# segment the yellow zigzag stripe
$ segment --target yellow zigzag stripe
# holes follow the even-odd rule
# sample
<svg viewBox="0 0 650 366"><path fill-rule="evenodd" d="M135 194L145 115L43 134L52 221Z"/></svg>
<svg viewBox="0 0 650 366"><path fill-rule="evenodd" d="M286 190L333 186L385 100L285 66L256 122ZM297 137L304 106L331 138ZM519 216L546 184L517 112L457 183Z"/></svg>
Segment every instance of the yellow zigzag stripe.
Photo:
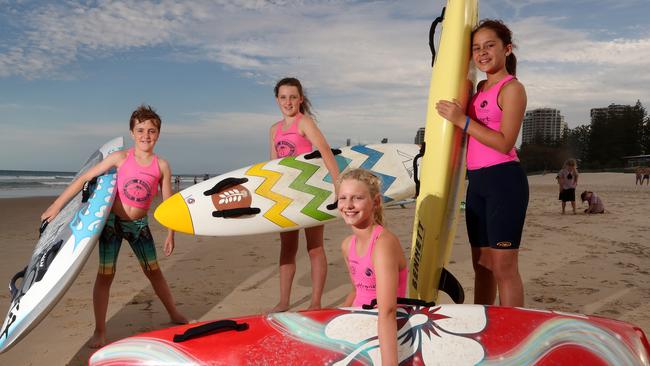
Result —
<svg viewBox="0 0 650 366"><path fill-rule="evenodd" d="M293 200L277 193L271 190L283 174L274 171L261 169L265 163L260 163L255 165L251 166L245 174L261 177L265 179L254 192L261 196L269 199L276 203L262 215L272 222L284 228L293 226L297 226L297 224L281 214L291 203Z"/></svg>

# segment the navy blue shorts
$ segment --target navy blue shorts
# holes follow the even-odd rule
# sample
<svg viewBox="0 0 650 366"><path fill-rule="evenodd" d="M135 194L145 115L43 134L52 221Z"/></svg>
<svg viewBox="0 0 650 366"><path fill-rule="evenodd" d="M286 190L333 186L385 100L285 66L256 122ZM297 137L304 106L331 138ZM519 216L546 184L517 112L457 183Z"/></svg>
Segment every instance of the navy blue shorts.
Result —
<svg viewBox="0 0 650 366"><path fill-rule="evenodd" d="M488 167L468 171L469 184L467 190L465 215L469 240L472 247L489 247L497 249L519 249L529 198L529 188L527 178L519 162L508 162Z"/></svg>

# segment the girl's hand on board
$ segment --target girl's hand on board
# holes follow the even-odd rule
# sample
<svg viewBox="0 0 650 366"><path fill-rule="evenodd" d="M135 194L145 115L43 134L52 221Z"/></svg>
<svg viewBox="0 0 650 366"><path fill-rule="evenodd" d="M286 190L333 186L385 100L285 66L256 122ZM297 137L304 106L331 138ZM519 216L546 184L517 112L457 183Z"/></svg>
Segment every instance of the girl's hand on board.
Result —
<svg viewBox="0 0 650 366"><path fill-rule="evenodd" d="M454 99L451 101L443 100L439 100L436 104L436 109L439 115L447 120L456 126L463 128L465 123L466 116L461 104L458 100Z"/></svg>

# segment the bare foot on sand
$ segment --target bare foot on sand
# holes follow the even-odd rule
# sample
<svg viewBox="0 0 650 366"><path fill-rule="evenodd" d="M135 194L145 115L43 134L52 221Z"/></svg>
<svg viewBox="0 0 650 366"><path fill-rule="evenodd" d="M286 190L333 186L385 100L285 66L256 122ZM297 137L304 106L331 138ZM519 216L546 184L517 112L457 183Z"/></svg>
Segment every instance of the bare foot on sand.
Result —
<svg viewBox="0 0 650 366"><path fill-rule="evenodd" d="M308 311L315 310L319 310L323 307L319 304L311 304L307 309Z"/></svg>
<svg viewBox="0 0 650 366"><path fill-rule="evenodd" d="M190 323L190 322L186 317L181 314L177 312L173 314L170 314L170 319L171 323L181 325Z"/></svg>
<svg viewBox="0 0 650 366"><path fill-rule="evenodd" d="M102 347L106 344L105 333L96 331L93 334L93 335L89 341L88 342L88 348L95 349L101 348Z"/></svg>
<svg viewBox="0 0 650 366"><path fill-rule="evenodd" d="M268 311L268 313L272 313L285 312L289 310L290 309L290 305L288 304L278 303L275 307Z"/></svg>

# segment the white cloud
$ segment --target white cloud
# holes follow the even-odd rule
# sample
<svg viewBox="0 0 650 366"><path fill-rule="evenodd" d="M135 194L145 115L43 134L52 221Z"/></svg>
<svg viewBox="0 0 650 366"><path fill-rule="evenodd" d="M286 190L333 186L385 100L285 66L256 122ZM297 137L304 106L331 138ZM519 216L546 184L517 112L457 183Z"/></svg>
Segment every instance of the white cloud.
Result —
<svg viewBox="0 0 650 366"><path fill-rule="evenodd" d="M424 124L430 71L430 56L426 39L431 19L439 14L443 1L311 1L216 1L198 0L190 2L160 1L107 1L92 4L69 2L38 7L16 19L27 25L16 41L0 43L0 76L21 76L27 78L62 77L56 74L80 62L111 57L142 49L153 49L171 60L186 62L205 61L220 64L267 87L280 77L290 74L299 77L312 97L316 96L321 128L333 145L343 144L347 138L371 143L388 136L394 141L411 141L416 129ZM627 28L639 30L637 36L611 38L614 30L580 29L575 15L557 11L555 17L526 16L526 12L535 6L555 6L551 0L531 0L523 2L482 2L482 14L493 17L510 9L521 15L505 22L513 28L520 63L518 75L527 88L530 108L545 106L560 108L571 126L588 122L589 109L615 103L649 102L650 34L644 24L629 24ZM237 148L236 142L240 136L253 136L266 157L267 142L263 133L274 120L262 113L199 114L192 125L172 123L164 127L163 139L167 133L187 145L194 139L202 144L221 144ZM217 141L209 141L214 135L200 133L220 128L223 133ZM604 2L598 8L606 12L613 2ZM634 0L633 5L640 7L643 3Z"/></svg>

